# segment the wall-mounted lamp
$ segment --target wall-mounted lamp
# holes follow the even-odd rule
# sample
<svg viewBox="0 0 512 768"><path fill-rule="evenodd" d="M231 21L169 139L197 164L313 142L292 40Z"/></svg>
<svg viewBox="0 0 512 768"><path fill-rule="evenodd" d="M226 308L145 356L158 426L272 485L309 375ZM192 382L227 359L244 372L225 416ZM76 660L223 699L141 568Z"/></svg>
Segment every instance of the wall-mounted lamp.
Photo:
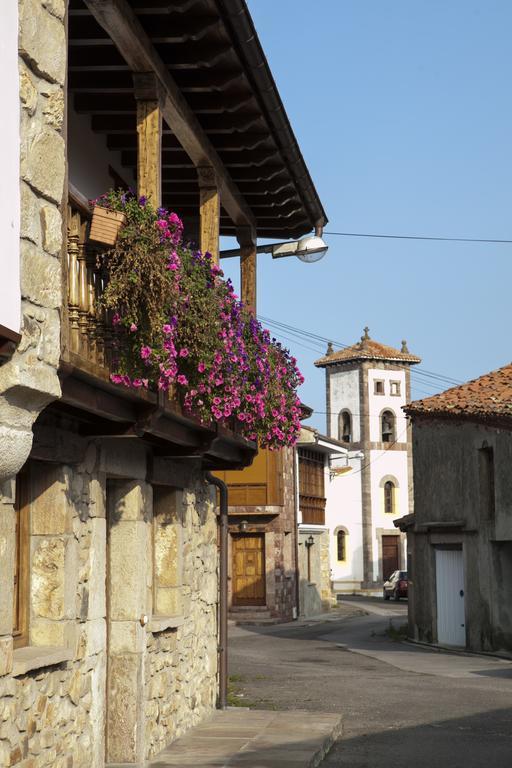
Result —
<svg viewBox="0 0 512 768"><path fill-rule="evenodd" d="M328 250L328 246L323 239L318 234L313 235L307 235L299 240L280 243L273 243L265 245L261 245L256 248L257 253L271 253L273 259L283 258L291 256L295 256L304 263L313 263L321 260ZM241 253L240 249L232 249L220 252L220 258L240 257Z"/></svg>
<svg viewBox="0 0 512 768"><path fill-rule="evenodd" d="M248 524L247 520L241 520L239 524L239 531L243 533L246 533L248 529Z"/></svg>
<svg viewBox="0 0 512 768"><path fill-rule="evenodd" d="M314 542L314 538L311 534L305 542L306 547L308 547L308 548L314 545L315 541Z"/></svg>

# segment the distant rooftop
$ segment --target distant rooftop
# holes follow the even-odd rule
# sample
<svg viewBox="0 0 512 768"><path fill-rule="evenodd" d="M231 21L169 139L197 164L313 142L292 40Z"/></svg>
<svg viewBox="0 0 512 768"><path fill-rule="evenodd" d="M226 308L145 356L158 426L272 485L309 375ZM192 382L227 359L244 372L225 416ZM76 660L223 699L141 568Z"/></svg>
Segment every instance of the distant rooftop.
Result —
<svg viewBox="0 0 512 768"><path fill-rule="evenodd" d="M379 360L412 364L418 364L422 359L410 353L407 346L407 342L403 340L400 350L380 343L371 339L369 335L369 328L366 327L360 341L353 345L335 352L330 342L327 349L326 355L314 362L316 367L326 367L335 364L361 360Z"/></svg>
<svg viewBox="0 0 512 768"><path fill-rule="evenodd" d="M444 415L491 420L496 417L512 419L512 363L466 383L449 389L439 394L408 404L404 409L407 414L416 415Z"/></svg>

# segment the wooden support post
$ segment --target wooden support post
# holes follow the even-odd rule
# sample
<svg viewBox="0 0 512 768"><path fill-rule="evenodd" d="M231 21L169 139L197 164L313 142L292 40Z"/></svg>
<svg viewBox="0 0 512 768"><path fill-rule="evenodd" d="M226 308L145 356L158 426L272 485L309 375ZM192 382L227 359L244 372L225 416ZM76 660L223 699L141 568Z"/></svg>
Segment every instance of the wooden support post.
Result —
<svg viewBox="0 0 512 768"><path fill-rule="evenodd" d="M137 167L137 180L138 194L147 197L155 208L161 205L162 119L160 90L157 79L154 73L133 73L135 99L137 103L137 124L138 144Z"/></svg>
<svg viewBox="0 0 512 768"><path fill-rule="evenodd" d="M200 225L199 229L200 249L203 253L208 252L212 255L212 259L217 265L219 261L220 210L220 197L214 169L210 166L206 167L198 167L197 169L200 192Z"/></svg>
<svg viewBox="0 0 512 768"><path fill-rule="evenodd" d="M241 253L240 263L241 285L241 298L244 304L255 314L257 310L257 254L256 233L253 227L239 227L237 230L237 239L240 245Z"/></svg>

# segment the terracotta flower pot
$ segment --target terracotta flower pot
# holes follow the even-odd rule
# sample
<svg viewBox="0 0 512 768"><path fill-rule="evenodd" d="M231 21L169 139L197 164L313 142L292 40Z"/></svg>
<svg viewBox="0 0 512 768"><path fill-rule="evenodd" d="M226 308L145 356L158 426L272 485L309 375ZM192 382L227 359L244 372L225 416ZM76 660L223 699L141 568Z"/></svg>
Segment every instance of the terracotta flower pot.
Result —
<svg viewBox="0 0 512 768"><path fill-rule="evenodd" d="M126 219L124 212L110 210L97 205L94 205L89 237L92 240L109 246L113 246L117 240L118 234Z"/></svg>

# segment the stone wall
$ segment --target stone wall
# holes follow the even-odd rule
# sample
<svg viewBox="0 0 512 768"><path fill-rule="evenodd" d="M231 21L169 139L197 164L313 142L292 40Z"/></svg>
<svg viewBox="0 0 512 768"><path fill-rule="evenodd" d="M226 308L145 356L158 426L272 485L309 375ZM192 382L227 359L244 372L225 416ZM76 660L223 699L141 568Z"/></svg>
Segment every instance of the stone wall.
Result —
<svg viewBox="0 0 512 768"><path fill-rule="evenodd" d="M183 541L182 558L181 590L183 623L174 630L167 629L160 632L147 634L146 689L145 707L147 756L154 755L170 741L201 720L215 707L217 684L217 524L210 493L203 482L198 482L196 487L178 495L180 508L177 513Z"/></svg>
<svg viewBox="0 0 512 768"><path fill-rule="evenodd" d="M60 395L57 367L60 353L60 311L62 295L61 267L62 231L61 207L64 193L65 169L65 144L63 136L66 51L64 19L65 3L61 0L19 0L19 66L21 113L20 140L21 241L19 253L10 254L12 259L20 259L21 273L21 327L22 339L11 359L0 368L0 480L15 475L25 462L32 444L32 425L46 404Z"/></svg>
<svg viewBox="0 0 512 768"><path fill-rule="evenodd" d="M152 486L146 482L150 454L141 441L96 443L82 440L74 433L60 428L52 434L65 453L82 456L74 465L51 464L30 460L30 625L29 646L12 651L12 560L9 579L2 578L2 604L9 607L11 624L0 645L0 767L43 768L103 768L106 751L110 761L141 762L213 711L217 688L217 526L212 494L201 473L189 474L187 488ZM14 524L9 516L0 544L13 553ZM169 535L168 526L179 526L179 535ZM39 445L39 431L36 424L35 452Z"/></svg>

